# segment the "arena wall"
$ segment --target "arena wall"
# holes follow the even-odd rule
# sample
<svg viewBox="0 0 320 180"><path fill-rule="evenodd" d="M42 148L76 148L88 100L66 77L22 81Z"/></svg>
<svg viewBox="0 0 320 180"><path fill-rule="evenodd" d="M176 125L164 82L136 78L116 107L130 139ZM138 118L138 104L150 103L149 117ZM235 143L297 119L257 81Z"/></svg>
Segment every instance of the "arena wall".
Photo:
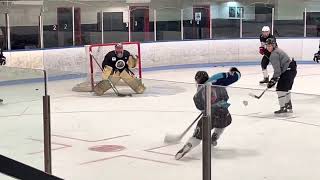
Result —
<svg viewBox="0 0 320 180"><path fill-rule="evenodd" d="M142 43L141 48L142 64L143 68L177 65L192 64L221 63L234 62L238 63L245 62L260 63L261 56L258 52L258 48L260 44L259 40L255 39L232 39L228 40L209 40L187 41L166 42L148 43ZM26 51L12 51L4 53L7 58L7 66L14 67L40 69L50 70L51 72L68 73L84 73L88 72L88 63L85 51L85 47L73 47L71 48L50 49ZM319 39L279 39L277 40L279 47L285 50L290 57L294 57L298 61L312 61L314 53L318 51L319 43Z"/></svg>

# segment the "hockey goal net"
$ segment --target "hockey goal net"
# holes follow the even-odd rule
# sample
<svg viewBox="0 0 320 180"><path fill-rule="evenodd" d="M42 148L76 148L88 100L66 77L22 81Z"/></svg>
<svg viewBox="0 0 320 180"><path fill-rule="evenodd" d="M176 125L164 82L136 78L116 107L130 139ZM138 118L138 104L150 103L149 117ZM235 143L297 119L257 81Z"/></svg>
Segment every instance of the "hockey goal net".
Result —
<svg viewBox="0 0 320 180"><path fill-rule="evenodd" d="M93 91L95 84L101 80L102 67L102 63L106 54L111 51L115 51L115 45L118 43L109 43L105 44L99 44L89 45L85 46L86 56L86 58L88 62L88 71L86 79L88 79L86 81L76 85L72 90L74 91L81 92L89 92ZM136 77L141 78L142 78L141 66L141 60L140 43L138 42L122 42L123 46L123 49L129 51L131 55L137 55L138 57L138 62L136 67L130 69L135 75ZM123 85L121 82L118 84Z"/></svg>

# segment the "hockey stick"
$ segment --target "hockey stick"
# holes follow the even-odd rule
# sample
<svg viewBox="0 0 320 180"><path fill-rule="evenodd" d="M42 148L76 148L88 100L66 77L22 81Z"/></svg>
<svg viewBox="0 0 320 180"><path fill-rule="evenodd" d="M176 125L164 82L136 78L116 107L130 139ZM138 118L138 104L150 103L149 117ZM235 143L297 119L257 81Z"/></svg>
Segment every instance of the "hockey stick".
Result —
<svg viewBox="0 0 320 180"><path fill-rule="evenodd" d="M107 81L109 82L113 90L117 96L122 97L130 96L131 98L132 94L127 94L119 93L119 92L112 82L109 77L108 77ZM90 54L90 55L94 60L101 70L102 72L103 70L103 69L100 65L96 59L93 55L91 51Z"/></svg>
<svg viewBox="0 0 320 180"><path fill-rule="evenodd" d="M186 130L179 135L167 134L164 139L164 142L167 143L178 143L185 135L191 128L200 118L203 114L204 113L200 113L196 119L188 126Z"/></svg>
<svg viewBox="0 0 320 180"><path fill-rule="evenodd" d="M259 99L260 99L269 88L266 88L259 96L252 94L254 93L249 93L249 96Z"/></svg>

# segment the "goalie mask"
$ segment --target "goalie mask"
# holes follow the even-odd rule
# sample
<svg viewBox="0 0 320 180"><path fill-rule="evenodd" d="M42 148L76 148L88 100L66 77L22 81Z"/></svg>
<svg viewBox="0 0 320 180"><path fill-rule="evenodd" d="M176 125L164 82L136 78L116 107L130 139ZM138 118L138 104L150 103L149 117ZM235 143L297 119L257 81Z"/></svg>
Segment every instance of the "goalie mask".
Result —
<svg viewBox="0 0 320 180"><path fill-rule="evenodd" d="M115 51L116 55L118 58L122 58L123 56L123 45L120 43L119 43L115 45Z"/></svg>

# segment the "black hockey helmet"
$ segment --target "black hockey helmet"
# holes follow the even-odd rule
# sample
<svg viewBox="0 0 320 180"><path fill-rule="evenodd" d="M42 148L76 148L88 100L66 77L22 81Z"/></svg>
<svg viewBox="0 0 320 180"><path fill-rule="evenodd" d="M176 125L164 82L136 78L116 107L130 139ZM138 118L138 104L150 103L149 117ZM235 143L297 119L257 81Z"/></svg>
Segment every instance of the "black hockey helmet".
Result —
<svg viewBox="0 0 320 180"><path fill-rule="evenodd" d="M241 75L240 71L235 67L231 67L229 71L232 72L237 72Z"/></svg>
<svg viewBox="0 0 320 180"><path fill-rule="evenodd" d="M207 72L205 71L198 71L195 76L195 81L199 84L204 84L209 78L209 76Z"/></svg>
<svg viewBox="0 0 320 180"><path fill-rule="evenodd" d="M266 41L266 45L272 45L273 49L278 47L278 46L277 42L275 38L268 38Z"/></svg>
<svg viewBox="0 0 320 180"><path fill-rule="evenodd" d="M266 41L266 45L273 45L273 47L277 47L277 44L275 38L268 38Z"/></svg>

